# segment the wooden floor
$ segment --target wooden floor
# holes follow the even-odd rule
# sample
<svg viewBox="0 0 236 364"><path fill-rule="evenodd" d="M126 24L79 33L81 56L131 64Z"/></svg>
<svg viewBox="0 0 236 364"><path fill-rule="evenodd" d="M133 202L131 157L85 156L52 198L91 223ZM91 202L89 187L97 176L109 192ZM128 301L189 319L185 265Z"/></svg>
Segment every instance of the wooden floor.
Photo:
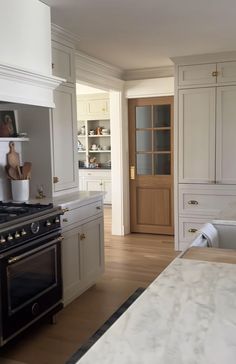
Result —
<svg viewBox="0 0 236 364"><path fill-rule="evenodd" d="M116 236L111 236L111 208L105 208L105 256L106 262L105 273L96 285L91 288L60 312L57 316L57 325L51 325L43 322L39 327L32 329L4 347L0 349L0 364L9 364L3 360L7 359L28 364L63 364L103 323L138 287L145 287L150 284L171 261L177 254L174 250L173 237L167 236L140 234L131 234L124 237Z"/></svg>

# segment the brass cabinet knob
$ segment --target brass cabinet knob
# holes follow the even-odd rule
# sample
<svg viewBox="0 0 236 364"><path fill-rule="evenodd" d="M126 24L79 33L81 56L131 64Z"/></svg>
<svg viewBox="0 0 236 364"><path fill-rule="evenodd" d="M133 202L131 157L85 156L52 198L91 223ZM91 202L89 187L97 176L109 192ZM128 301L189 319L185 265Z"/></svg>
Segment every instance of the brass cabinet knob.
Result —
<svg viewBox="0 0 236 364"><path fill-rule="evenodd" d="M189 233L194 233L198 231L198 230L194 228L191 228L189 229L188 230Z"/></svg>
<svg viewBox="0 0 236 364"><path fill-rule="evenodd" d="M57 177L53 177L53 182L54 184L59 182L59 178Z"/></svg>
<svg viewBox="0 0 236 364"><path fill-rule="evenodd" d="M84 240L86 237L84 233L80 234L80 240Z"/></svg>
<svg viewBox="0 0 236 364"><path fill-rule="evenodd" d="M218 72L217 71L213 71L212 74L213 77L217 77L218 76Z"/></svg>
<svg viewBox="0 0 236 364"><path fill-rule="evenodd" d="M189 199L188 204L193 205L198 205L198 201L194 200L190 200Z"/></svg>

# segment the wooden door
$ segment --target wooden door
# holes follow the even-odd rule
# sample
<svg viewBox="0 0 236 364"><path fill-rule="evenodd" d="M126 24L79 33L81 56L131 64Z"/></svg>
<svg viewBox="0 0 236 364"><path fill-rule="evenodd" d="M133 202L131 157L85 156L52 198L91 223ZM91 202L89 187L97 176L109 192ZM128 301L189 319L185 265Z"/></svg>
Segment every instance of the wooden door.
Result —
<svg viewBox="0 0 236 364"><path fill-rule="evenodd" d="M131 232L151 233L162 234L173 234L173 134L173 97L160 97L154 98L133 99L129 100L129 134L130 156L130 210Z"/></svg>

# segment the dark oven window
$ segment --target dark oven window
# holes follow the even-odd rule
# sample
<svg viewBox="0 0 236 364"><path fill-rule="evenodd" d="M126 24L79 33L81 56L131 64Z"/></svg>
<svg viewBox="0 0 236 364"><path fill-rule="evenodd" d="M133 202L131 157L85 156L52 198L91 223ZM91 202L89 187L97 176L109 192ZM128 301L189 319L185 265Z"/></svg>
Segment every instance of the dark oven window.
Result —
<svg viewBox="0 0 236 364"><path fill-rule="evenodd" d="M44 250L28 256L13 264L7 267L8 286L9 304L9 313L17 311L21 307L45 292L53 288L57 283L57 275L56 252L56 247L55 245Z"/></svg>

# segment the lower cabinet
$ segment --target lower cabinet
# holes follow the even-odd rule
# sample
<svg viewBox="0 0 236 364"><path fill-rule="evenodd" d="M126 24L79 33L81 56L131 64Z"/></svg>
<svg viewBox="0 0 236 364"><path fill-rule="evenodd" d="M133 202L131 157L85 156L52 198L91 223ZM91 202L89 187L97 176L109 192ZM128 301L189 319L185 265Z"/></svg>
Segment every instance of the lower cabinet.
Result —
<svg viewBox="0 0 236 364"><path fill-rule="evenodd" d="M104 236L103 217L98 218L77 226L73 227L63 233L64 237L62 244L62 260L63 282L63 300L65 306L81 294L88 288L93 285L104 271Z"/></svg>
<svg viewBox="0 0 236 364"><path fill-rule="evenodd" d="M105 204L111 204L112 200L111 174L111 171L103 171L97 170L91 171L83 170L79 170L79 187L81 191L99 191L104 192L104 198L103 200Z"/></svg>

